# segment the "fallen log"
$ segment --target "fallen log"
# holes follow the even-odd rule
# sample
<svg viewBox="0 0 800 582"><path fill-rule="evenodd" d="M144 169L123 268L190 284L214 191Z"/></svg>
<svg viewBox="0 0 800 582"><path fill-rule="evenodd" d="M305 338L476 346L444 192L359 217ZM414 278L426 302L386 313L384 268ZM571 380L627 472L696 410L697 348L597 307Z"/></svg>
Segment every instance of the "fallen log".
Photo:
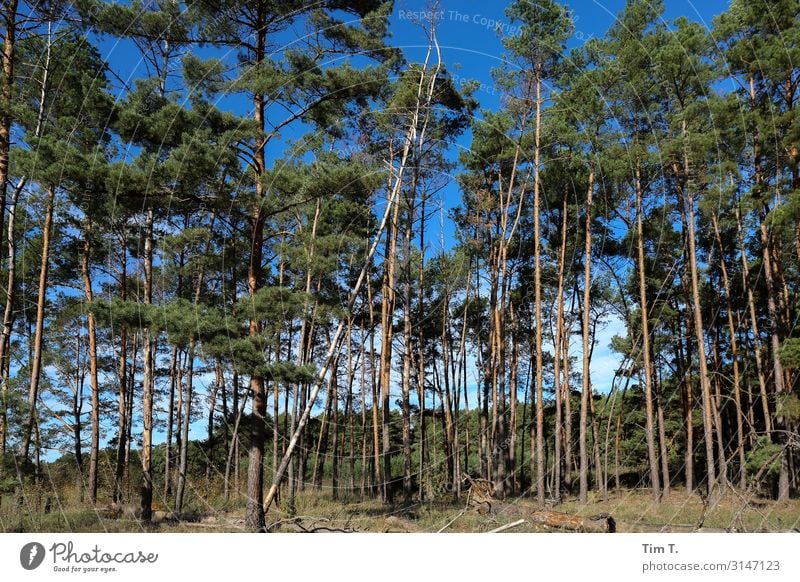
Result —
<svg viewBox="0 0 800 582"><path fill-rule="evenodd" d="M529 518L532 522L541 524L548 527L556 529L580 532L593 533L616 533L616 523L614 519L610 514L604 513L589 517L550 511L536 511L531 514Z"/></svg>

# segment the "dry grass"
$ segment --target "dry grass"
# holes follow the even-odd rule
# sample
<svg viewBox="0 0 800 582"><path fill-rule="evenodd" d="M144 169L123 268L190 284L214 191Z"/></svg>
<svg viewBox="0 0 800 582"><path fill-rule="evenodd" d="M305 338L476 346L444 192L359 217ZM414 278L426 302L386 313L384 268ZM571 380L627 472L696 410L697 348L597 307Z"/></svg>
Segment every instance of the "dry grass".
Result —
<svg viewBox="0 0 800 582"><path fill-rule="evenodd" d="M786 531L800 528L800 499L781 502L743 497L741 493L729 492L716 503L706 507L699 496L677 490L660 503L654 503L646 490L630 490L608 494L606 499L594 497L585 506L572 499L547 509L585 516L608 513L615 517L620 532L695 532L702 523L701 531ZM266 519L274 532L318 531L409 532L487 532L539 509L533 500L526 498L504 500L514 513L500 511L490 515L479 515L453 499L391 507L372 499L333 500L328 494L310 491L297 495L294 517L282 507L271 510ZM196 509L176 519L163 510L155 511L153 524L146 524L132 515L113 516L105 508L97 509L75 502L54 509L48 514L22 511L6 501L0 509L0 532L244 532L242 499L223 509L212 509L209 503L201 510ZM541 532L543 527L526 522L509 532Z"/></svg>

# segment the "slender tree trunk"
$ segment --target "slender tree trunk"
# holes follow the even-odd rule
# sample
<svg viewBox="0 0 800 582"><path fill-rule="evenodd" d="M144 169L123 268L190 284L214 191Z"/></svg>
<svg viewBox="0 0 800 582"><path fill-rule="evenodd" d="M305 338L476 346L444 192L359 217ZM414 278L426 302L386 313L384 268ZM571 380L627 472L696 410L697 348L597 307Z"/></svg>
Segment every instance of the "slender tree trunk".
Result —
<svg viewBox="0 0 800 582"><path fill-rule="evenodd" d="M115 485L113 499L115 503L121 503L123 495L123 483L125 474L127 441L127 366L128 334L127 326L123 325L120 330L120 351L117 372L119 387L117 413L117 441L115 475ZM120 264L120 273L121 289L120 298L124 303L127 299L127 239L123 231L121 238L121 252L122 260Z"/></svg>
<svg viewBox="0 0 800 582"><path fill-rule="evenodd" d="M130 479L131 444L133 441L132 435L134 402L135 392L135 380L137 368L136 365L140 341L140 334L135 332L133 338L132 356L128 371L128 379L126 384L128 389L126 400L126 426L124 472L124 478L128 486L127 498L132 498L132 483Z"/></svg>
<svg viewBox="0 0 800 582"><path fill-rule="evenodd" d="M681 287L687 303L684 310L685 330L679 334L685 338L685 351L683 373L684 421L686 436L686 444L684 460L685 468L685 481L687 493L693 493L695 484L694 475L694 449L695 445L693 420L694 404L694 378L692 362L692 347L691 330L693 317L688 286L688 277L685 271L681 277ZM685 216L682 201L680 205L683 225L685 225ZM684 341L679 338L680 346L683 351ZM684 262L688 265L688 256ZM687 256L689 251L684 251ZM684 271L688 270L687 266Z"/></svg>
<svg viewBox="0 0 800 582"><path fill-rule="evenodd" d="M780 351L781 319L776 298L777 293L771 254L769 248L769 236L767 232L766 219L764 214L760 226L760 236L762 248L764 272L767 285L767 302L770 325L771 354L773 367L773 379L776 395L782 395L785 391L783 367L779 358ZM788 499L789 493L788 464L788 447L781 456L781 467L778 482L778 500ZM776 431L781 431L785 429L783 417L776 417L775 426ZM782 435L777 441L782 442Z"/></svg>
<svg viewBox="0 0 800 582"><path fill-rule="evenodd" d="M390 394L391 368L393 345L393 335L392 324L395 305L395 259L397 250L399 203L395 208L386 243L386 252L384 258L384 270L382 290L381 330L382 328L381 347L380 376L382 419L382 441L383 480L382 484L384 501L390 504L393 500L391 462L390 421Z"/></svg>
<svg viewBox="0 0 800 582"><path fill-rule="evenodd" d="M331 390L333 395L332 402L333 405L332 410L333 413L332 418L333 430L331 451L331 477L332 497L334 500L338 499L339 477L340 439L340 419L339 415L338 380L338 363L333 369L331 376Z"/></svg>
<svg viewBox="0 0 800 582"><path fill-rule="evenodd" d="M179 515L182 512L187 479L188 461L189 435L191 420L191 406L193 394L193 379L195 352L195 341L191 340L188 347L185 395L183 399L183 414L180 457L178 472L178 479L176 495L176 511Z"/></svg>
<svg viewBox="0 0 800 582"><path fill-rule="evenodd" d="M659 502L661 498L658 467L654 437L653 386L649 321L649 312L647 298L644 249L643 208L643 195L641 183L639 160L637 158L635 190L636 198L638 270L639 295L641 312L644 368L645 376L645 407L646 411L645 428L652 494L654 501Z"/></svg>
<svg viewBox="0 0 800 582"><path fill-rule="evenodd" d="M170 499L172 492L172 479L173 465L172 463L173 451L172 443L175 412L175 402L176 386L178 375L178 347L173 345L170 369L170 376L168 400L167 429L165 445L164 495L165 499Z"/></svg>
<svg viewBox="0 0 800 582"><path fill-rule="evenodd" d="M3 73L0 77L0 237L4 231L8 184L9 157L12 120L11 107L13 98L15 49L18 0L9 0L3 15L5 30L2 51L2 67ZM15 277L16 247L14 231L16 209L21 188L17 187L13 193L9 211L8 238L8 265L5 304L0 341L0 383L2 387L0 391L0 457L5 454L7 441L7 399L9 376L6 372L6 360L11 358L8 351L13 323L14 292L16 284ZM0 477L4 476L0 468ZM0 246L0 257L3 250Z"/></svg>
<svg viewBox="0 0 800 582"><path fill-rule="evenodd" d="M88 490L89 489L90 502L94 505L97 500L100 417L96 331L96 324L92 304L93 300L92 285L89 263L91 250L91 242L92 224L91 219L86 220L84 235L84 244L81 267L87 305L89 364L92 408L91 419L92 424L91 433L91 443Z"/></svg>
<svg viewBox="0 0 800 582"><path fill-rule="evenodd" d="M534 263L535 341L536 375L536 467L537 499L540 506L545 504L545 480L546 476L544 457L544 414L543 391L544 372L542 348L542 329L543 325L541 303L542 299L541 278L541 244L540 203L540 144L542 108L541 89L542 81L537 71L535 81L535 103L536 109L535 118L534 153Z"/></svg>
<svg viewBox="0 0 800 582"><path fill-rule="evenodd" d="M558 287L556 295L556 327L554 341L554 383L553 387L555 399L554 456L554 497L556 501L561 501L562 479L562 403L563 399L561 373L562 369L561 362L561 355L564 332L564 305L563 301L566 254L566 246L568 222L568 200L565 192L562 205L562 220L561 247L559 252L558 273Z"/></svg>
<svg viewBox="0 0 800 582"><path fill-rule="evenodd" d="M590 366L591 267L592 247L592 216L593 208L594 170L592 166L589 171L586 205L585 233L584 280L582 314L582 360L583 364L582 373L582 383L579 437L580 467L579 478L579 503L588 503L588 467L589 463L587 445L587 418L592 397L591 391Z"/></svg>
<svg viewBox="0 0 800 582"><path fill-rule="evenodd" d="M425 407L425 326L417 324L417 339L418 345L417 362L418 366L417 377L417 394L419 410L419 444L418 495L421 502L424 497L424 463L426 452ZM419 231L419 248L418 303L417 310L421 322L424 312L425 282L425 239L426 217L426 198L423 194L421 201L421 225ZM458 489L460 477L456 474L453 479ZM458 465L458 458L455 463Z"/></svg>
<svg viewBox="0 0 800 582"><path fill-rule="evenodd" d="M2 56L2 66L3 74L0 78L0 234L4 229L4 223L9 171L9 156L11 139L13 90L15 81L14 72L17 24L17 16L18 0L9 0L3 12L5 34L3 39Z"/></svg>
<svg viewBox="0 0 800 582"><path fill-rule="evenodd" d="M379 422L379 396L378 392L379 386L377 379L377 371L375 347L374 343L376 326L375 327L374 306L372 295L372 289L371 280L368 276L366 285L368 302L370 332L369 330L370 353L370 363L372 395L372 447L373 457L372 461L373 475L373 481L372 485L373 493L378 493L378 488L381 487L380 445Z"/></svg>
<svg viewBox="0 0 800 582"><path fill-rule="evenodd" d="M252 374L250 388L253 395L253 420L249 456L247 494L247 503L245 513L245 527L251 531L262 531L265 526L265 520L263 502L263 461L266 436L266 405L265 378L259 374ZM252 168L255 185L256 203L250 213L250 256L248 268L248 292L252 299L263 285L263 270L262 266L265 218L262 207L265 194L262 179L265 169L265 107L264 96L257 92L253 95L256 136ZM257 4L255 33L254 68L258 70L265 57L267 24L264 4ZM252 316L249 327L250 338L257 338L261 331L261 321Z"/></svg>
<svg viewBox="0 0 800 582"><path fill-rule="evenodd" d="M175 466L179 464L184 441L182 435L184 399L184 351L180 349L176 352L175 381L176 392L177 396L173 412L175 419L175 429L174 433L175 437L176 451L172 456L173 457L170 464L171 470L166 480L170 481L169 487L171 492L177 485L177 476Z"/></svg>
<svg viewBox="0 0 800 582"><path fill-rule="evenodd" d="M760 397L765 430L768 435L772 432L772 418L770 413L765 370L762 358L762 347L755 302L749 275L749 263L746 253L740 206L737 204L735 208L739 249L742 266L742 278L743 288L747 290L748 307L753 339L753 349L759 383Z"/></svg>
<svg viewBox="0 0 800 582"><path fill-rule="evenodd" d="M152 469L152 444L155 350L152 330L147 326L143 331L144 339L143 344L144 358L143 381L143 441L141 455L142 468L141 507L142 518L146 523L152 519L152 502L153 492ZM144 257L144 274L145 278L144 303L148 306L152 304L153 282L153 234L154 212L150 207L147 211L145 230Z"/></svg>
<svg viewBox="0 0 800 582"><path fill-rule="evenodd" d="M744 423L745 419L742 407L738 350L736 328L733 315L734 310L731 295L731 289L724 257L724 250L720 233L717 217L712 214L712 223L716 239L720 252L720 263L726 300L728 329L731 343L731 355L733 370L733 378L734 398L737 428L737 452L739 460L739 485L744 491L746 484L744 430Z"/></svg>
<svg viewBox="0 0 800 582"><path fill-rule="evenodd" d="M13 190L10 204L7 239L8 249L8 258L6 296L6 300L3 312L2 331L0 338L0 382L2 389L0 395L0 456L6 454L7 438L7 409L9 378L7 371L10 367L10 354L8 350L14 319L13 313L16 282L16 238L15 234L16 214L19 197L22 188L18 187Z"/></svg>
<svg viewBox="0 0 800 582"><path fill-rule="evenodd" d="M83 464L82 443L82 414L84 394L85 367L81 359L81 331L78 327L76 335L75 376L74 381L75 383L73 395L72 410L74 421L72 427L76 469L76 488L79 493L79 500L82 504L84 500Z"/></svg>
<svg viewBox="0 0 800 582"><path fill-rule="evenodd" d="M572 327L572 320L570 315L569 323L565 327L565 332L562 338L562 362L564 383L562 387L564 402L564 417L565 421L564 434L564 454L565 468L564 479L567 486L570 491L572 490L573 453L572 434L572 406L569 371L569 360L570 338ZM573 306L570 310L572 313Z"/></svg>
<svg viewBox="0 0 800 582"><path fill-rule="evenodd" d="M367 419L366 376L367 369L366 350L366 343L362 329L361 344L361 353L360 358L361 364L360 377L361 411L361 425L362 443L361 466L361 477L360 492L362 499L366 495L367 481L368 451Z"/></svg>
<svg viewBox="0 0 800 582"><path fill-rule="evenodd" d="M721 412L722 408L721 379L721 362L719 354L719 326L715 323L719 320L715 317L714 330L715 337L712 343L712 354L715 372L713 381L714 393L712 401L714 425L716 428L717 438L718 460L719 467L718 472L718 483L723 487L728 487L727 468L726 445L724 437L724 430Z"/></svg>
<svg viewBox="0 0 800 582"><path fill-rule="evenodd" d="M209 396L209 404L207 428L207 438L208 448L206 468L206 479L210 481L213 475L214 463L214 450L216 442L214 431L214 420L218 395L222 390L222 398L224 403L224 380L221 362L218 357L215 361L215 379L213 387Z"/></svg>
<svg viewBox="0 0 800 582"><path fill-rule="evenodd" d="M509 378L509 385L510 405L509 409L510 423L510 433L508 439L508 449L506 474L511 475L509 493L515 494L518 489L518 477L516 469L517 447L517 401L518 379L519 357L519 340L517 323L513 300L509 302L509 314L511 322L511 337L512 341Z"/></svg>
<svg viewBox="0 0 800 582"><path fill-rule="evenodd" d="M660 456L662 475L662 498L670 496L670 483L669 456L667 448L666 430L663 405L662 384L660 381L655 381L654 391L656 414L656 419L660 449Z"/></svg>
<svg viewBox="0 0 800 582"><path fill-rule="evenodd" d="M352 336L353 332L352 327L352 316L348 320L347 345L347 389L344 414L347 425L348 453L348 463L349 483L348 492L351 497L356 491L355 481L355 473L356 469L354 421L353 406L353 387L355 379L355 371L353 359Z"/></svg>
<svg viewBox="0 0 800 582"><path fill-rule="evenodd" d="M412 297L411 264L411 239L413 235L413 228L416 181L418 172L416 166L412 174L411 193L406 199L406 215L403 243L404 264L403 323L403 330L404 352L403 356L401 405L402 411L403 480L403 499L405 503L410 503L412 496L411 424L410 396L412 345L411 301Z"/></svg>
<svg viewBox="0 0 800 582"><path fill-rule="evenodd" d="M700 379L704 420L704 436L706 453L707 483L709 498L713 493L716 483L713 443L713 417L710 380L705 350L703 321L701 307L695 231L694 200L694 195L690 177L688 151L688 135L684 119L682 127L684 143L684 152L683 157L685 182L682 195L686 194L686 204L688 235L690 276L693 306L695 332L699 362Z"/></svg>
<svg viewBox="0 0 800 582"><path fill-rule="evenodd" d="M23 459L28 458L31 439L31 432L35 419L42 365L42 353L44 326L45 304L46 300L49 265L50 241L54 210L55 189L52 187L47 189L46 211L43 234L41 261L39 276L39 284L37 300L37 309L34 340L29 389L27 420L24 422L20 448L20 454Z"/></svg>

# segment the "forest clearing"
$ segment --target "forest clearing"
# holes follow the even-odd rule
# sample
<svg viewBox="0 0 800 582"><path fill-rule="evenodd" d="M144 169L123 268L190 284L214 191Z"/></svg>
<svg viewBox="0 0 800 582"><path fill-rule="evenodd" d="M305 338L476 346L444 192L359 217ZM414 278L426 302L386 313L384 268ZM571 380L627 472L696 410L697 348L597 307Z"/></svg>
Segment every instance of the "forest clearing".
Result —
<svg viewBox="0 0 800 582"><path fill-rule="evenodd" d="M0 114L0 531L495 532L727 532L796 531L800 526L800 17L796 0L713 1L690 17L676 0L630 0L610 3L602 18L585 17L596 3L508 0L492 14L434 0L412 5L381 0L85 0L42 2L3 0Z"/></svg>

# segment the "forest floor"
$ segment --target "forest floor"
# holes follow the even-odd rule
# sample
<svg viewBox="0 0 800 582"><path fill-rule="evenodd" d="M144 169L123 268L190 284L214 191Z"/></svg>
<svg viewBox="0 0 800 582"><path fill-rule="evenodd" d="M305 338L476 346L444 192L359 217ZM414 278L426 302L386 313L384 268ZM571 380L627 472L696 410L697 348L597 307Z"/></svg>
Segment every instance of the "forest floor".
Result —
<svg viewBox="0 0 800 582"><path fill-rule="evenodd" d="M390 507L377 500L337 501L320 492L304 492L297 496L295 516L290 516L280 508L271 510L266 518L272 532L447 532L489 532L510 524L509 532L534 532L559 531L524 518L541 508L530 498L510 498L498 503L492 512L483 515L457 501L438 501ZM624 490L609 493L606 499L594 495L588 504L581 505L571 498L558 505L549 505L545 510L586 517L607 513L614 517L617 532L765 532L800 531L800 499L777 502L730 491L715 504L706 506L700 496L676 489L660 503L654 503L647 490ZM0 532L244 532L243 505L217 510L205 503L203 509L188 512L176 519L163 510L155 510L152 524L146 524L135 517L133 511L111 512L105 507L95 509L76 503L52 508L49 513L24 513L6 498L0 508Z"/></svg>

